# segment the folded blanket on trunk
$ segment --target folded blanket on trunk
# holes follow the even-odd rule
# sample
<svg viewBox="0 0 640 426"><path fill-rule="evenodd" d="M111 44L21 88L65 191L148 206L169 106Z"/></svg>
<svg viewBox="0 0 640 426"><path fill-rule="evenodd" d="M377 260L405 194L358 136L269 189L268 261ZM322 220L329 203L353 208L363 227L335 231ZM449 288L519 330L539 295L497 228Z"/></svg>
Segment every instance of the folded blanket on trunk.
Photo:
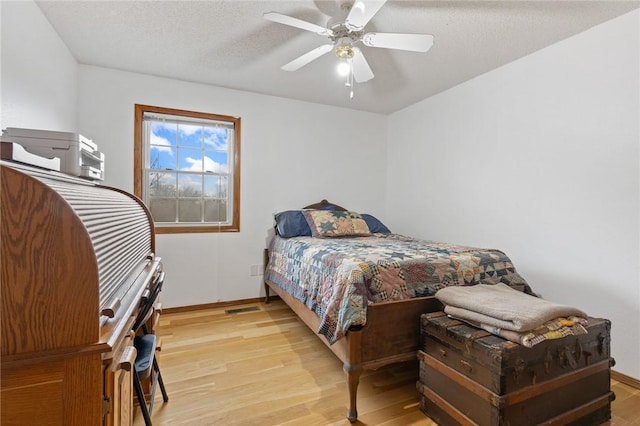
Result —
<svg viewBox="0 0 640 426"><path fill-rule="evenodd" d="M454 286L441 289L434 296L445 305L445 313L454 317L473 321L506 330L522 332L532 330L546 322L556 318L573 316L585 318L588 316L584 312L576 308L555 303L517 291L504 284L480 284L473 286Z"/></svg>
<svg viewBox="0 0 640 426"><path fill-rule="evenodd" d="M546 322L542 325L532 330L524 332L519 332L507 330L468 320L457 318L475 327L483 329L488 332L501 337L512 342L517 343L530 348L537 344L547 340L557 339L572 335L579 335L588 333L585 327L588 325L588 319L579 317L569 317L567 318L558 318Z"/></svg>

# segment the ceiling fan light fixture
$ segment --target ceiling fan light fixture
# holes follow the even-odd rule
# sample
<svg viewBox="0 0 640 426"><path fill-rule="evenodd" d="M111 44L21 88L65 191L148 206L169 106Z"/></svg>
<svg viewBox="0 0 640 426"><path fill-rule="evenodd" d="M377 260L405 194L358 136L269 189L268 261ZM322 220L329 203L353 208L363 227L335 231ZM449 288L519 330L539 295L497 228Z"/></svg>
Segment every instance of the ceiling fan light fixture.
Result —
<svg viewBox="0 0 640 426"><path fill-rule="evenodd" d="M329 38L330 43L317 47L282 66L283 70L294 71L319 58L332 50L339 60L337 72L345 79L345 85L349 91L349 97L353 100L355 83L364 83L375 77L358 43L362 43L366 47L393 49L418 52L427 52L433 44L434 39L432 35L424 34L386 33L365 32L364 28L384 4L388 0L333 0L339 3L341 10L346 13L346 18L335 17L330 19L325 27L275 12L264 13L264 19L309 31Z"/></svg>
<svg viewBox="0 0 640 426"><path fill-rule="evenodd" d="M345 77L349 75L351 67L349 63L346 61L339 61L338 65L337 66L337 71L338 73L341 77Z"/></svg>
<svg viewBox="0 0 640 426"><path fill-rule="evenodd" d="M353 48L350 44L344 43L346 44L338 44L336 47L335 52L336 56L340 59L349 59L353 58L354 54L355 54Z"/></svg>

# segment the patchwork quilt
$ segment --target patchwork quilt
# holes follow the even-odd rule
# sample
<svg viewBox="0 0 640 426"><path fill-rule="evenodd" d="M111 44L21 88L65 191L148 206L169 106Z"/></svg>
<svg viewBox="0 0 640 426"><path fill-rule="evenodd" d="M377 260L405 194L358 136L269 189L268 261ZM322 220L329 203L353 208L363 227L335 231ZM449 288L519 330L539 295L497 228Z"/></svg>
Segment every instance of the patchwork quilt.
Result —
<svg viewBox="0 0 640 426"><path fill-rule="evenodd" d="M509 258L501 251L493 249L482 249L416 239L396 234L373 234L372 236L345 238L325 238L305 237L283 238L275 236L270 245L270 258L265 273L265 279L277 285L306 305L322 319L318 333L324 335L331 344L343 337L350 327L365 325L368 304L433 295L440 289L449 286L503 283L521 291L532 293L526 282L516 271Z"/></svg>

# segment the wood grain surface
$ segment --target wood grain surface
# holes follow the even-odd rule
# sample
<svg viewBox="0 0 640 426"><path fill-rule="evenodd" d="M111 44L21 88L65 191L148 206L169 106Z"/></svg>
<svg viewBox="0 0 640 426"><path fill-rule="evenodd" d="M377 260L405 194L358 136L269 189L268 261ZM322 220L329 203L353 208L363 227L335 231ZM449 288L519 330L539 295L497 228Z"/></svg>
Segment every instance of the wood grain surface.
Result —
<svg viewBox="0 0 640 426"><path fill-rule="evenodd" d="M273 301L268 304L254 303L232 307L256 306L258 310L227 315L228 306L208 309L163 314L160 319L160 332L163 342L161 369L170 399L166 404L157 396L152 417L155 425L350 425L346 418L347 391L341 362L296 316L282 301ZM419 399L416 389L418 362L406 362L363 372L360 381L357 425L436 425L417 408ZM618 395L613 404L613 419L605 424L620 426L640 425L640 390L612 380L612 390ZM134 425L144 425L139 409L134 407Z"/></svg>

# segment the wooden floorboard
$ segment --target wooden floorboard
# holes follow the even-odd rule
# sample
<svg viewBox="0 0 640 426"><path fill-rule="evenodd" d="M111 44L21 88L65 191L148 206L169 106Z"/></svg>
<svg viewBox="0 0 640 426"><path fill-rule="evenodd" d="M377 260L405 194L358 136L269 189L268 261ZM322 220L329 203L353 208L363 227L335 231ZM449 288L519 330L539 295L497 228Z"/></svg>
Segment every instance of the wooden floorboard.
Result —
<svg viewBox="0 0 640 426"><path fill-rule="evenodd" d="M160 365L170 400L165 404L157 392L152 418L154 426L199 425L254 425L258 426L281 425L351 425L346 419L347 389L341 363L283 302L275 301L268 304L254 303L240 306L215 308L161 315L160 332L162 343ZM416 386L418 362L409 362L362 373L358 398L359 425L411 426L409 425L436 425L419 410ZM640 426L640 391L612 380L616 400L612 403L613 418L604 425ZM225 310L254 306L259 310L231 314ZM141 415L136 406L134 426L145 425Z"/></svg>

